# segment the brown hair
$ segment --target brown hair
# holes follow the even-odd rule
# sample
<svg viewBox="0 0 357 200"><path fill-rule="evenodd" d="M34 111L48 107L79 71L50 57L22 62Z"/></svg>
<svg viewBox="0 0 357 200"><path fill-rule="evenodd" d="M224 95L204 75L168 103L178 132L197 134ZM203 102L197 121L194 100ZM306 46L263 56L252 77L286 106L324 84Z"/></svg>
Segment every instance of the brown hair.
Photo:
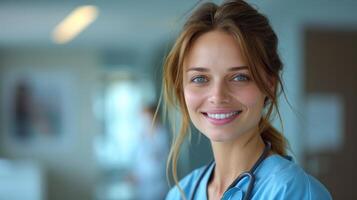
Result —
<svg viewBox="0 0 357 200"><path fill-rule="evenodd" d="M258 87L267 97L265 101L265 114L260 121L259 125L261 136L264 140L270 142L272 146L272 151L281 155L286 155L287 142L283 135L272 126L270 121L274 108L281 121L277 100L280 93L284 92L281 79L281 71L283 67L282 63L277 52L278 39L271 27L267 18L243 0L228 0L219 6L213 3L205 3L195 10L184 25L183 29L166 59L164 64L163 83L163 92L165 103L164 107L166 111L173 109L177 109L181 112L180 127L178 135L174 134L174 138L169 157L167 168L169 169L170 163L173 177L176 184L178 183L177 174L177 162L179 155L180 147L189 131L189 127L190 121L184 98L183 89L183 62L190 48L198 37L205 33L214 30L221 30L233 36L237 41L247 62L252 77ZM182 194L183 193L180 187L179 188Z"/></svg>

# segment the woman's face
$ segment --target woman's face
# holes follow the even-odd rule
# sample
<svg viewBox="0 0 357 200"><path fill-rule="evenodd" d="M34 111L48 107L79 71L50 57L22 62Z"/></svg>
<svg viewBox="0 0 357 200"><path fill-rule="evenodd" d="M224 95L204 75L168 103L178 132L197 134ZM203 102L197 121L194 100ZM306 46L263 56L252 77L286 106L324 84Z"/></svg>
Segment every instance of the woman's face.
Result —
<svg viewBox="0 0 357 200"><path fill-rule="evenodd" d="M186 58L184 64L183 78L184 96L188 112L191 120L198 130L208 137L212 141L222 142L235 140L242 135L258 133L258 124L262 115L262 111L264 104L265 95L259 90L256 84L251 78L246 61L243 57L237 42L232 36L224 32L215 30L204 34L195 41Z"/></svg>

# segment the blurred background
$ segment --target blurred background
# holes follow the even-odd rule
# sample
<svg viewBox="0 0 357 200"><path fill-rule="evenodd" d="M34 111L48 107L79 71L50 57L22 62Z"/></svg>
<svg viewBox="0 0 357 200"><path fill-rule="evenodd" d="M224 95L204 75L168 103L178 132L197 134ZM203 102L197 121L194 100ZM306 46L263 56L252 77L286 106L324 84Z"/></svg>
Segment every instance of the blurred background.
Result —
<svg viewBox="0 0 357 200"><path fill-rule="evenodd" d="M162 199L168 189L165 176L165 163L171 137L168 123L157 123L151 130L152 111L160 96L162 63L189 12L193 9L198 1L192 0L169 1L165 0L139 1L120 0L92 1L23 1L0 0L0 200L7 200L72 200L158 199ZM281 97L281 109L284 133L290 142L292 155L306 170L318 178L330 190L335 200L357 199L354 183L357 179L356 135L357 91L357 0L303 0L297 1L275 0L268 1L252 0L253 4L269 18L280 39L279 50L285 66L283 77L286 91L291 107ZM206 163L211 159L209 142L194 129L192 141L184 144L179 167L179 177L183 176L193 169ZM280 123L275 125L282 130Z"/></svg>

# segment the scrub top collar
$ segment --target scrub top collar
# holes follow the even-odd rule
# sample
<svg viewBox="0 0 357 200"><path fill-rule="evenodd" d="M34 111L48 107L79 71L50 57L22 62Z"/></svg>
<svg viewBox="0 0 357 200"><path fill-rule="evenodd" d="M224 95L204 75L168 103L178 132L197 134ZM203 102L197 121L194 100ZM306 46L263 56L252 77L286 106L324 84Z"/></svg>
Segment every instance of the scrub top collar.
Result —
<svg viewBox="0 0 357 200"><path fill-rule="evenodd" d="M281 156L277 154L273 154L264 159L260 165L258 167L254 173L254 174L256 178L256 186L259 181L260 177L264 177L268 176L271 171L275 166L276 168L276 160L279 160ZM245 177L240 181L232 188L225 192L222 198L222 200L236 199L238 200L243 199L244 195L244 191L246 191L248 186L249 178ZM205 195L201 197L198 194L197 199L202 199L207 200L208 198L208 183L213 173L213 170L215 166L214 162L209 168L204 176L202 180L202 184L199 185L198 190L199 191L206 191L199 194ZM284 156L283 158L287 159L287 161L291 161L293 159L289 156Z"/></svg>

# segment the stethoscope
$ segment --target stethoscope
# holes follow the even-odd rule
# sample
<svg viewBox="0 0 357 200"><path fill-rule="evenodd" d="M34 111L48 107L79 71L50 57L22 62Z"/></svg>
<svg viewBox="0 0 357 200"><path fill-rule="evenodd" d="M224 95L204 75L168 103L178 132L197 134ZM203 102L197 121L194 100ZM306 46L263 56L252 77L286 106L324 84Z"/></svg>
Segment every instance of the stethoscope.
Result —
<svg viewBox="0 0 357 200"><path fill-rule="evenodd" d="M254 173L255 171L260 165L263 161L268 155L270 150L271 150L271 143L267 142L265 142L265 147L263 152L259 158L250 170L239 175L228 188L226 192L228 191L240 182L243 178L247 177L249 178L249 182L247 190L245 195L244 196L243 200L249 200L251 195L252 190L255 182L255 177ZM212 162L205 167L205 168L199 177L195 185L192 193L191 194L190 200L193 200L197 191L199 185L208 170L211 166L215 164L213 160Z"/></svg>

